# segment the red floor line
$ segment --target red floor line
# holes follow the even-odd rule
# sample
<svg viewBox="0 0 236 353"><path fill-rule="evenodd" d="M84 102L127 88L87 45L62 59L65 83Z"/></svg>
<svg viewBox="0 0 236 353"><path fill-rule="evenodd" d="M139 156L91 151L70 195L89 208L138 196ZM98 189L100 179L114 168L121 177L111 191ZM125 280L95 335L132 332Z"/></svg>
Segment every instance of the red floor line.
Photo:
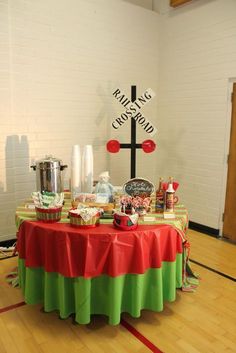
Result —
<svg viewBox="0 0 236 353"><path fill-rule="evenodd" d="M26 304L25 302L20 302L6 307L0 308L0 314L14 309L22 306Z"/></svg>
<svg viewBox="0 0 236 353"><path fill-rule="evenodd" d="M144 336L131 325L126 321L123 319L121 319L121 325L125 327L127 330L139 340L148 348L154 353L163 353L162 351L158 349L155 345Z"/></svg>
<svg viewBox="0 0 236 353"><path fill-rule="evenodd" d="M122 318L120 324L124 327L133 335L140 341L148 348L154 353L164 353L158 349L155 345L144 336L131 325L126 321L123 319ZM27 304L24 302L20 302L6 307L0 308L0 314L17 308L23 306Z"/></svg>

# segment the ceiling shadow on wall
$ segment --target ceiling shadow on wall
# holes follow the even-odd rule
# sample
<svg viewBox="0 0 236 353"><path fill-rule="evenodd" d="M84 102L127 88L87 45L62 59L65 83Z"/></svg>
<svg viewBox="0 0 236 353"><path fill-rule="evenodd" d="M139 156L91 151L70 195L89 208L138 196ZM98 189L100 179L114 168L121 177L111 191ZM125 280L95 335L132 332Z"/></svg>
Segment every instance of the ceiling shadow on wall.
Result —
<svg viewBox="0 0 236 353"><path fill-rule="evenodd" d="M172 8L170 12L168 13L169 17L173 17L177 16L181 14L187 13L201 7L205 6L209 3L212 3L217 1L215 0L193 0L189 2L187 2L187 3L175 8Z"/></svg>

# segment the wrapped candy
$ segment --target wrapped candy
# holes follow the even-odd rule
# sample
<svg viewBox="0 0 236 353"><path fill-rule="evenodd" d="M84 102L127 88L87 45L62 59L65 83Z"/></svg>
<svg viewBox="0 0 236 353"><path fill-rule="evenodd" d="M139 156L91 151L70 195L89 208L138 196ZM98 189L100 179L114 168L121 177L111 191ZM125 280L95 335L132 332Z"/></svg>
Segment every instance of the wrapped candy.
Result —
<svg viewBox="0 0 236 353"><path fill-rule="evenodd" d="M134 196L136 197L126 196L126 195L121 197L120 202L121 207L121 211L128 213L132 213L136 212L141 213L145 213L150 210L151 199L150 197L146 197Z"/></svg>
<svg viewBox="0 0 236 353"><path fill-rule="evenodd" d="M44 191L43 192L37 191L39 192L32 192L32 194L31 195L33 200L36 207L41 208L55 208L62 207L64 200L64 193L56 193Z"/></svg>

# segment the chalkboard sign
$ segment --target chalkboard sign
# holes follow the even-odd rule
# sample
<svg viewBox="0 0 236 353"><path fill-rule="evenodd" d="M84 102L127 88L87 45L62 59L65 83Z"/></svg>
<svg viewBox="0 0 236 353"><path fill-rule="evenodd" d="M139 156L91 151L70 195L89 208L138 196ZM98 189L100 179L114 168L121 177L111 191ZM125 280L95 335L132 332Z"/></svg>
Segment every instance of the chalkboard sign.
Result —
<svg viewBox="0 0 236 353"><path fill-rule="evenodd" d="M136 196L144 197L148 197L153 193L154 189L154 185L149 181L145 179L141 178L135 178L131 179L123 185L123 188L124 192L131 196L135 197Z"/></svg>

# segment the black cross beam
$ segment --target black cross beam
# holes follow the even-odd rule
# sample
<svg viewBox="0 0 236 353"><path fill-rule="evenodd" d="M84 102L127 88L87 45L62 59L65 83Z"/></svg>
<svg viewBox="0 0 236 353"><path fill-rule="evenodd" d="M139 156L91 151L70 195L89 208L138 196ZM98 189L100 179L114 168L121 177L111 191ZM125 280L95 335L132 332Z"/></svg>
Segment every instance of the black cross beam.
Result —
<svg viewBox="0 0 236 353"><path fill-rule="evenodd" d="M131 163L130 167L131 179L136 177L136 149L138 149L142 148L142 144L137 144L136 141L136 123L135 119L131 118L131 143L122 143L120 144L120 148L126 149L130 149L131 151ZM131 102L134 102L136 99L136 86L131 85Z"/></svg>

